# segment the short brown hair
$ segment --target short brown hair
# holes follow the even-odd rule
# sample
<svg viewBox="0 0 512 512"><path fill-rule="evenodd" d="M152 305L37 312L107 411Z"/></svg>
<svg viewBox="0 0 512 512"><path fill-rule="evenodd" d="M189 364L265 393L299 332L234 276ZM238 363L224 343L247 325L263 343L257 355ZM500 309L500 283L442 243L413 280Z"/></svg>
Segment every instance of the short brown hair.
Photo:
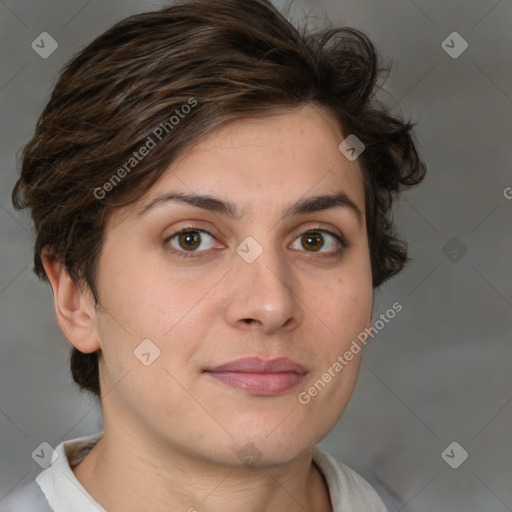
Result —
<svg viewBox="0 0 512 512"><path fill-rule="evenodd" d="M410 132L412 125L392 116L375 98L380 72L374 47L365 34L350 28L335 28L312 33L292 26L267 0L185 0L158 11L137 14L119 22L73 57L62 71L48 103L37 122L34 136L22 150L21 174L11 195L16 209L30 208L35 227L34 272L42 279L47 279L41 259L42 248L48 247L62 260L75 282L88 285L96 301L95 273L107 216L113 209L138 200L160 177L172 161L218 125L237 118L275 113L307 104L322 105L339 122L344 135L355 134L366 146L359 158L364 174L367 229L374 289L402 269L408 260L406 244L395 236L392 219L392 203L400 191L421 182L426 170L418 155ZM71 375L80 388L100 397L97 353L83 354L73 347L71 357ZM135 161L134 153L149 145L150 138L155 144L143 159Z"/></svg>

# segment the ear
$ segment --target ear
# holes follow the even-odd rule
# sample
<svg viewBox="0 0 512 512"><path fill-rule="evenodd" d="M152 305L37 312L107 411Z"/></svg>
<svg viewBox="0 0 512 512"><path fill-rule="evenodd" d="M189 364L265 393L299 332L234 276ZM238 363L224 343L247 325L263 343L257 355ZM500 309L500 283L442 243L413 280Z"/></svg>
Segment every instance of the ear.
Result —
<svg viewBox="0 0 512 512"><path fill-rule="evenodd" d="M98 339L96 328L96 314L92 295L88 289L81 289L77 283L73 281L64 265L48 248L44 248L41 257L43 265L52 287L55 309L58 322L63 332L70 343L81 352L86 353L94 352L101 348Z"/></svg>

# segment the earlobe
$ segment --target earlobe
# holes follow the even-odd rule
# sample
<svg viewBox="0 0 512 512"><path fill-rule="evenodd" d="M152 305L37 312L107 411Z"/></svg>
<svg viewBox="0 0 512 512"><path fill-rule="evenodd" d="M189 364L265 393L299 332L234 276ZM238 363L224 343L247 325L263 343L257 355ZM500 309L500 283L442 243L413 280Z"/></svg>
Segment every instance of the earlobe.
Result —
<svg viewBox="0 0 512 512"><path fill-rule="evenodd" d="M99 344L96 332L96 317L92 295L83 290L70 276L65 266L48 248L44 248L41 255L42 261L53 291L55 309L58 322L68 341L82 353L91 353L101 348Z"/></svg>

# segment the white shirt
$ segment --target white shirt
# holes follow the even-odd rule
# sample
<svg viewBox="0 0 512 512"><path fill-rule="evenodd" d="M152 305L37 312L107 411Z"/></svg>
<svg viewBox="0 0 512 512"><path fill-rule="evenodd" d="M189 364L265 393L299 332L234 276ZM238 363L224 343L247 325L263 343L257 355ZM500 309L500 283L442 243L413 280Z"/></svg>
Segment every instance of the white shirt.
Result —
<svg viewBox="0 0 512 512"><path fill-rule="evenodd" d="M36 512L50 510L54 512L106 512L85 489L76 478L71 468L79 463L102 437L104 432L65 441L57 446L52 458L52 464L38 475L35 480L42 492L32 490L23 495L23 488L0 502L0 512ZM383 503L372 487L361 476L328 453L316 446L313 451L313 459L326 479L334 512L387 512Z"/></svg>

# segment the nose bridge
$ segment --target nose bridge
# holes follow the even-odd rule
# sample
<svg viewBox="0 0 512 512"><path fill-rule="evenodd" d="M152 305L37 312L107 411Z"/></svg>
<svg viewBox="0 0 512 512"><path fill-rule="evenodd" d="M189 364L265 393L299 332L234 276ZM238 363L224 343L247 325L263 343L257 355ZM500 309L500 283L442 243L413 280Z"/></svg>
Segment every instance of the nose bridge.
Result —
<svg viewBox="0 0 512 512"><path fill-rule="evenodd" d="M290 322L292 318L299 320L300 309L297 303L297 297L292 288L292 281L293 277L287 266L286 255L282 253L282 248L272 240L272 231L254 236L250 236L243 240L236 249L237 254L232 277L233 286L229 312L231 323L241 323L245 325L255 322L267 331L272 331Z"/></svg>
<svg viewBox="0 0 512 512"><path fill-rule="evenodd" d="M253 297L260 295L268 301L272 301L272 295L267 292L273 293L276 299L281 299L291 293L287 282L290 278L290 274L287 270L285 256L282 252L282 248L273 241L271 233L267 233L265 236L259 235L259 240L263 241L261 243L253 237L247 237L237 248L237 253L241 261L236 262L241 281L246 281L246 286L251 287Z"/></svg>

